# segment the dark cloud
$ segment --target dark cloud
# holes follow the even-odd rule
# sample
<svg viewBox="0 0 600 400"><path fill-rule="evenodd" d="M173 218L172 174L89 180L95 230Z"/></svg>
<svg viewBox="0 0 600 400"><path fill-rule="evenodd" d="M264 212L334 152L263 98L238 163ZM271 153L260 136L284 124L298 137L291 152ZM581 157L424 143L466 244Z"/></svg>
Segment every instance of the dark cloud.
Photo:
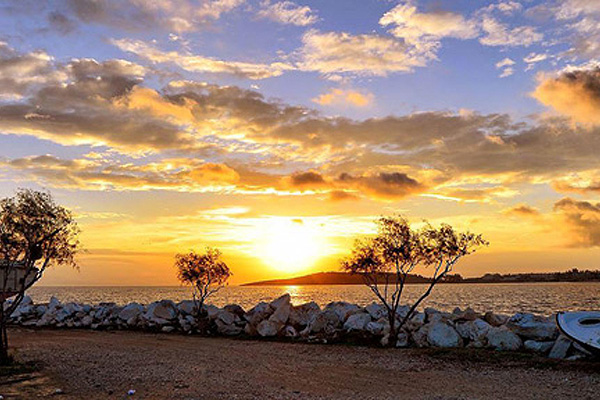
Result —
<svg viewBox="0 0 600 400"><path fill-rule="evenodd" d="M47 18L50 28L58 32L63 35L67 35L75 30L77 25L74 21L65 15L57 11L53 11L48 14Z"/></svg>
<svg viewBox="0 0 600 400"><path fill-rule="evenodd" d="M595 204L587 201L580 201L570 198L565 198L555 203L554 210L562 215L565 222L571 230L573 235L572 240L573 246L590 247L600 246L600 203Z"/></svg>
<svg viewBox="0 0 600 400"><path fill-rule="evenodd" d="M503 210L503 214L516 216L527 217L539 216L540 214L539 210L534 207L530 206L526 204L519 204L510 208Z"/></svg>
<svg viewBox="0 0 600 400"><path fill-rule="evenodd" d="M291 179L291 184L294 186L308 186L315 187L327 185L326 181L320 173L313 171L309 171L307 172L292 174Z"/></svg>

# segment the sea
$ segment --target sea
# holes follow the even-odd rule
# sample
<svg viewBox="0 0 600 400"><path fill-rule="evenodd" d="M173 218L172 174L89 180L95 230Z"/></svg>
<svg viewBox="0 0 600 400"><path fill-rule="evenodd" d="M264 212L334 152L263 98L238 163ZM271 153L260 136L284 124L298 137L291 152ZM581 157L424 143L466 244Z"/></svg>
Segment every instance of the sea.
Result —
<svg viewBox="0 0 600 400"><path fill-rule="evenodd" d="M521 312L550 315L560 311L591 310L600 310L600 281L589 283L520 283L498 284L440 284L435 287L430 297L422 303L424 307L431 307L444 311L453 311L456 307L463 308L470 307L479 312L493 311L497 313L510 314ZM227 286L215 294L208 302L221 307L228 304L237 304L248 310L261 301L268 302L286 293L290 293L292 302L296 305L312 301L322 306L334 301L345 301L365 306L376 300L372 292L365 285L309 285L305 286ZM36 303L46 303L53 296L64 302L74 302L92 304L104 302L113 302L121 305L133 302L145 304L164 299L169 299L176 302L191 298L190 288L184 287L61 287L36 286L27 291ZM426 289L426 285L412 284L405 287L402 304L412 303Z"/></svg>

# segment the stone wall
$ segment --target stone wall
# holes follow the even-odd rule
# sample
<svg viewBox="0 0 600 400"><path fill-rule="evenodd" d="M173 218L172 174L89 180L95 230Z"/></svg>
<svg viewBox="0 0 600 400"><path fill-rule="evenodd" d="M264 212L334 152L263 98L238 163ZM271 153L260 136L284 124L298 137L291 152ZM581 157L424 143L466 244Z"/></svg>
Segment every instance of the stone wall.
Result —
<svg viewBox="0 0 600 400"><path fill-rule="evenodd" d="M390 328L385 309L376 302L364 307L344 302L333 302L322 308L313 302L295 306L290 303L290 296L286 294L269 303L261 302L248 311L237 305L230 305L220 308L210 305L205 307L208 319L198 321L194 314L194 301L183 301L177 304L169 300L158 301L147 305L132 303L122 306L111 303L102 303L95 305L68 303L62 304L55 297L47 304L34 304L31 298L27 297L11 317L12 323L26 327L80 328L113 330L124 329L194 334L199 332L216 335L276 338L320 343L345 342L384 345L390 344ZM593 357L588 351L559 333L554 318L522 313L509 316L488 312L482 315L469 308L463 311L457 308L451 314L427 307L423 312L416 313L398 333L396 347L450 347L489 348L501 351L530 351L553 358L575 360ZM404 306L398 309L398 318L406 316L408 307Z"/></svg>

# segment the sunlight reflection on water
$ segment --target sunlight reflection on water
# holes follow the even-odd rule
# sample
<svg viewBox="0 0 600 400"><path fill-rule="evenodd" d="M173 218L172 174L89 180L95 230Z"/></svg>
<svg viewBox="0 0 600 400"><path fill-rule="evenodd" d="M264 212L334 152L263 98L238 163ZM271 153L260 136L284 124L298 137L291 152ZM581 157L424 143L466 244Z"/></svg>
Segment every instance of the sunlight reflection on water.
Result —
<svg viewBox="0 0 600 400"><path fill-rule="evenodd" d="M600 283L537 283L533 284L446 284L437 286L424 306L450 311L456 307L464 308L469 306L478 311L494 311L500 313L530 312L547 315L564 310L600 309ZM294 305L314 301L323 306L332 301L345 301L363 305L371 303L374 299L370 291L362 285L315 285L313 286L274 286L252 287L230 286L222 289L210 302L219 306L234 303L248 309L261 301L270 301L285 293L290 293ZM37 303L47 302L51 296L55 296L63 302L75 301L85 303L113 302L123 304L135 301L142 303L148 303L162 299L169 299L179 301L190 298L189 291L186 287L35 287L28 292ZM407 285L404 296L405 302L414 300L424 290L424 285Z"/></svg>

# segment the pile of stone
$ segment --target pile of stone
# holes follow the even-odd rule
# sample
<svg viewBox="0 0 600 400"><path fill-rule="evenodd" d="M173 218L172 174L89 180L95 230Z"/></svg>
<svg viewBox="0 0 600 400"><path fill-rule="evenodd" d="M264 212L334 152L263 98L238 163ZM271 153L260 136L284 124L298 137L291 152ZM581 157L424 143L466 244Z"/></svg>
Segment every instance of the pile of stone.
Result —
<svg viewBox="0 0 600 400"><path fill-rule="evenodd" d="M20 306L11 316L11 323L27 327L81 328L110 330L123 329L151 331L212 334L217 335L274 338L285 338L318 343L345 342L387 345L395 343L395 347L489 348L501 351L530 351L552 358L574 360L593 357L588 351L559 333L553 318L525 313L518 313L512 316L490 313L480 314L469 308L462 310L458 308L451 313L428 308L414 314L406 324L398 330L396 341L391 338L386 308L376 303L364 307L344 302L333 302L322 308L314 302L292 306L290 296L286 294L269 303L263 301L247 311L238 305L228 305L222 308L209 305L205 307L205 318L198 319L194 301L175 302L168 300L162 300L146 305L132 303L122 306L111 303L92 305L73 303L62 303L53 297L48 304L34 304L30 297L26 297ZM409 310L406 305L398 309L398 321L405 317Z"/></svg>

